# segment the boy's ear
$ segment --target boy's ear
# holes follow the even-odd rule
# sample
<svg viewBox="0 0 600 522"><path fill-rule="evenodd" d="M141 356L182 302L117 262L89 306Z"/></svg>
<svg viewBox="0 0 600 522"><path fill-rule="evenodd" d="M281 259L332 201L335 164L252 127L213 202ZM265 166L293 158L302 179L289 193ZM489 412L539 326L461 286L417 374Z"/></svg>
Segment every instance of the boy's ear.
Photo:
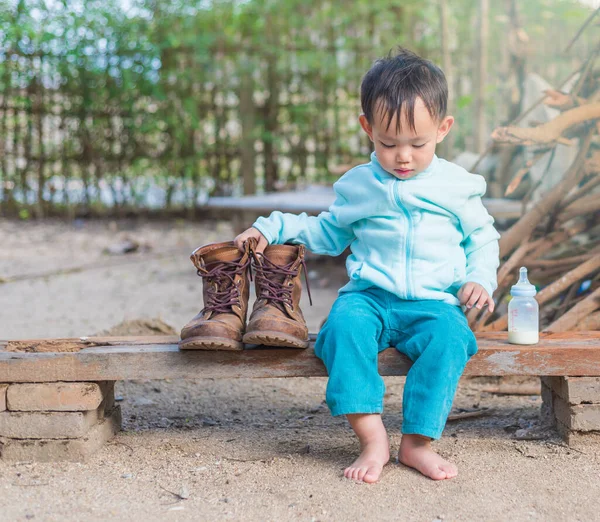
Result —
<svg viewBox="0 0 600 522"><path fill-rule="evenodd" d="M371 125L368 121L364 113L359 114L359 121L362 128L369 137L372 142L374 141L373 138L373 130Z"/></svg>
<svg viewBox="0 0 600 522"><path fill-rule="evenodd" d="M437 133L436 143L441 143L446 136L449 132L454 123L454 119L453 116L446 116L439 125Z"/></svg>

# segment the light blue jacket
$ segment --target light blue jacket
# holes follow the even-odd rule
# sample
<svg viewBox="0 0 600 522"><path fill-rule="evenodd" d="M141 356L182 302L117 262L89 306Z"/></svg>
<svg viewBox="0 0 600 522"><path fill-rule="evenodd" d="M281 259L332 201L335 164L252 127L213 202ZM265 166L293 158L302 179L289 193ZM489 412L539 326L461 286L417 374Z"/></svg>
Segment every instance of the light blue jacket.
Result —
<svg viewBox="0 0 600 522"><path fill-rule="evenodd" d="M315 216L287 214L275 211L267 218L261 217L253 224L271 244L295 243L302 244L317 254L340 255L348 245L351 250L346 265L350 281L339 292L362 290L374 286L384 289L404 299L414 300L423 299L438 300L459 306L457 292L465 282L480 283L491 296L497 286L496 273L499 263L498 233L493 226L494 221L483 206L481 198L487 189L484 178L436 156L426 170L409 179L401 180L384 171L373 152L370 163L355 167L342 176L334 185L336 200L327 211Z"/></svg>

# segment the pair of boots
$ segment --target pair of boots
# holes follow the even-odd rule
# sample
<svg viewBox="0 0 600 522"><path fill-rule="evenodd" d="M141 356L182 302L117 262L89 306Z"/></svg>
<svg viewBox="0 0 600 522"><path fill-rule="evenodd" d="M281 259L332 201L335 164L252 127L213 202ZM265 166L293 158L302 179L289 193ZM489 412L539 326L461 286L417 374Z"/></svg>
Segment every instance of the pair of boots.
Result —
<svg viewBox="0 0 600 522"><path fill-rule="evenodd" d="M300 277L303 268L306 272L304 261L305 247L298 245L269 245L261 255L254 252L255 243L249 241L243 253L231 242L210 244L199 248L192 253L191 259L203 281L203 291L204 307L181 331L180 349L229 350L242 350L244 343L297 348L308 348L308 329L299 305L302 289ZM252 266L254 267L256 299L247 327L246 323Z"/></svg>

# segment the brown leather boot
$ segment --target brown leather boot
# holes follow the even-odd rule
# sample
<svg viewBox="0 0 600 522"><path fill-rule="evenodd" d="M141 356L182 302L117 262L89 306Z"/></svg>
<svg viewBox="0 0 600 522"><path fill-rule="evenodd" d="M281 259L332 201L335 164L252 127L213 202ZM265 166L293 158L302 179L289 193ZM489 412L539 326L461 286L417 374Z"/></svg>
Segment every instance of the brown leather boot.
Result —
<svg viewBox="0 0 600 522"><path fill-rule="evenodd" d="M243 350L242 340L248 307L249 289L248 275L250 268L249 248L242 254L232 241L206 245L195 250L190 257L197 270L198 275L203 278L203 293L204 307L181 331L180 349L227 350Z"/></svg>
<svg viewBox="0 0 600 522"><path fill-rule="evenodd" d="M308 348L308 330L299 304L302 291L301 278L302 269L306 270L304 261L305 247L298 245L270 245L265 249L264 254L253 254L255 278L256 299L243 339L244 343L297 348Z"/></svg>

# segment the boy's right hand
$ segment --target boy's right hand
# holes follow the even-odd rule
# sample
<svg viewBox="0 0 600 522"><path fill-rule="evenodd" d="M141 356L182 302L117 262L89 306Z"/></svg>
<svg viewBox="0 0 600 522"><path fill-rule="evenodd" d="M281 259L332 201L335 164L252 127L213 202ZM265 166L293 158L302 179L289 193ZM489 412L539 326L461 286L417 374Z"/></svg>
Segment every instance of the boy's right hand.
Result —
<svg viewBox="0 0 600 522"><path fill-rule="evenodd" d="M267 240L259 230L253 227L251 227L239 235L234 239L234 243L240 251L244 252L245 248L244 244L250 239L255 239L257 243L257 247L253 250L257 253L262 253L269 244Z"/></svg>

